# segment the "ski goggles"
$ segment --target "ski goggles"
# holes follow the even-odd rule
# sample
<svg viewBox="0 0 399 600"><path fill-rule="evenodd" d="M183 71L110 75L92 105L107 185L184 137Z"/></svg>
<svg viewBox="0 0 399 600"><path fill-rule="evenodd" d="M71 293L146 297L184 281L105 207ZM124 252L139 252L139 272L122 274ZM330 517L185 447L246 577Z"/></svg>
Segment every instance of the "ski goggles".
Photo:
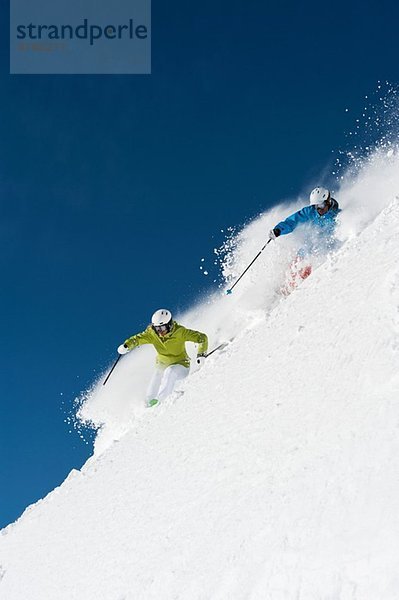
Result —
<svg viewBox="0 0 399 600"><path fill-rule="evenodd" d="M173 321L172 323L172 320L170 323L162 325L152 325L152 326L156 333L161 334L165 334L169 332L171 330Z"/></svg>

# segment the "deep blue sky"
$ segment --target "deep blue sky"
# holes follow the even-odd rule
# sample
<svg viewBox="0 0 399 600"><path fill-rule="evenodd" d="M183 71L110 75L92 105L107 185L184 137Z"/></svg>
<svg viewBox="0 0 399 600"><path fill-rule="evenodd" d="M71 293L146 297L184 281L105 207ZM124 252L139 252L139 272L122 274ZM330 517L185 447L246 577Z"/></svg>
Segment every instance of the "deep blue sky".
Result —
<svg viewBox="0 0 399 600"><path fill-rule="evenodd" d="M281 198L296 194L332 160L331 151L345 145L345 134L379 80L399 81L398 38L399 7L396 2L287 2L270 5L263 1L232 0L162 3L152 2L152 76L9 76L8 6L0 0L2 32L0 40L0 122L1 414L0 527L12 521L30 504L61 483L72 467L79 468L92 451L75 433L70 434L64 420L74 399L115 356L116 346L128 335L145 327L152 312L160 306L182 309L205 290L208 281L199 271L200 257L212 257L212 248L221 241L220 229L241 224Z"/></svg>

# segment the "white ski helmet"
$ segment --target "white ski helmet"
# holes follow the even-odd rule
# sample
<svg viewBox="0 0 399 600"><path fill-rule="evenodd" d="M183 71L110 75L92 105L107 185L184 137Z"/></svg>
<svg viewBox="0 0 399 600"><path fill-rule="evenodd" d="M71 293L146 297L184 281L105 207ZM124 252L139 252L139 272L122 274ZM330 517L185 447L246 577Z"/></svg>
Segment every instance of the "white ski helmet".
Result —
<svg viewBox="0 0 399 600"><path fill-rule="evenodd" d="M151 322L154 329L159 333L165 333L169 332L172 327L173 323L172 319L172 315L170 311L166 309L158 309L152 316Z"/></svg>
<svg viewBox="0 0 399 600"><path fill-rule="evenodd" d="M327 189L323 187L315 187L310 194L310 204L313 205L324 205L324 203L329 201L330 197L330 191Z"/></svg>

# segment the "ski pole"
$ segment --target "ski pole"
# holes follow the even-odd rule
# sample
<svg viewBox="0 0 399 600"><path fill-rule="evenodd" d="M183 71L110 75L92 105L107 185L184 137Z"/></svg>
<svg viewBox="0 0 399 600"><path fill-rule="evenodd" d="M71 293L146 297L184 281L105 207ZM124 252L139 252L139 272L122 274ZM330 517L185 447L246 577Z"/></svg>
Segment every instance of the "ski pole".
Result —
<svg viewBox="0 0 399 600"><path fill-rule="evenodd" d="M234 288L243 276L257 259L261 254L271 240L271 238L269 238L269 239L259 252L247 267L237 280L233 285L232 287L227 290L226 289L226 294L231 294Z"/></svg>
<svg viewBox="0 0 399 600"><path fill-rule="evenodd" d="M205 357L207 358L215 352L221 349L229 344L231 342L224 342L220 344L215 348L206 354Z"/></svg>
<svg viewBox="0 0 399 600"><path fill-rule="evenodd" d="M122 355L119 355L115 362L114 363L111 369L103 383L103 385L105 385L110 377L115 368L119 361Z"/></svg>

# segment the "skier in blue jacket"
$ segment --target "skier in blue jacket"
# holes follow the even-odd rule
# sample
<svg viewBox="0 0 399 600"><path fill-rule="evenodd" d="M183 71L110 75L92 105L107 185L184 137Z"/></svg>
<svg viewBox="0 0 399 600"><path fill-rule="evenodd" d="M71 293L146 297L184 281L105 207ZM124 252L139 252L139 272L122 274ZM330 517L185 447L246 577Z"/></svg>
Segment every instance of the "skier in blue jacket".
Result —
<svg viewBox="0 0 399 600"><path fill-rule="evenodd" d="M269 233L270 240L274 240L281 235L285 235L294 231L299 224L308 224L309 226L305 236L305 242L298 252L296 257L291 265L291 280L288 284L288 288L293 289L297 284L298 275L302 280L310 275L312 270L311 264L307 264L311 255L323 254L327 251L332 249L335 243L335 235L336 220L340 210L338 203L331 195L328 189L321 187L317 187L310 193L310 205L304 207L277 224Z"/></svg>

